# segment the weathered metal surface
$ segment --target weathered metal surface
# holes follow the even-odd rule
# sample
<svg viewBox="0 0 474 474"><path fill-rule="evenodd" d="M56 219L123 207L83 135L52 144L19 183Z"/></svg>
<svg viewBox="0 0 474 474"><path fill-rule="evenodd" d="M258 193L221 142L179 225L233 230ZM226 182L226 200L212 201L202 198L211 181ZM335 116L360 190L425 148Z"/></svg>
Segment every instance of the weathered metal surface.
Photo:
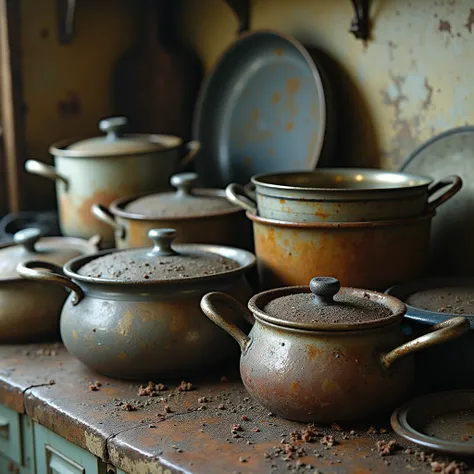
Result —
<svg viewBox="0 0 474 474"><path fill-rule="evenodd" d="M289 223L265 219L246 213L253 223L255 250L262 289L267 289L283 286L305 285L316 275L332 276L338 279L342 286L383 290L395 283L416 278L424 274L429 250L430 227L432 215L425 215L417 218L361 223Z"/></svg>
<svg viewBox="0 0 474 474"><path fill-rule="evenodd" d="M418 216L432 211L455 195L463 185L461 179L456 176L447 176L434 183L430 178L408 174L355 168L335 168L298 173L292 172L252 176L251 183L255 186L256 210L248 208L253 201L252 196L241 186L235 183L228 186L226 192L229 200L250 212L257 213L260 217L290 222L355 222L388 220ZM428 199L442 188L446 188L442 195L434 199Z"/></svg>

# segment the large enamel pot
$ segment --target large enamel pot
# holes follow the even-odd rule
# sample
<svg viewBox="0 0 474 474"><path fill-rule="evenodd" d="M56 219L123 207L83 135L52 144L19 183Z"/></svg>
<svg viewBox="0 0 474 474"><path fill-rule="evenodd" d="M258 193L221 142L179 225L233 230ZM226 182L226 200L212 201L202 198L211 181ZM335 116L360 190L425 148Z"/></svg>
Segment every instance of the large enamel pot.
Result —
<svg viewBox="0 0 474 474"><path fill-rule="evenodd" d="M462 180L457 176L448 176L435 182L430 178L398 172L392 172L375 169L343 168L329 168L312 171L262 174L251 177L251 183L255 188L255 192L235 183L228 185L226 192L228 200L253 214L263 218L298 223L362 222L367 221L382 221L414 217L431 212L458 192L462 186Z"/></svg>
<svg viewBox="0 0 474 474"><path fill-rule="evenodd" d="M26 262L19 265L18 272L22 277L42 283L59 284L72 290L61 313L61 337L69 352L95 371L110 376L129 379L152 379L158 376L183 376L189 372L204 370L210 367L224 364L238 356L238 352L228 335L224 334L202 314L199 304L203 295L216 287L231 294L240 301L247 301L252 292L244 273L256 264L254 255L246 251L229 247L192 244L170 245L175 236L175 229L154 229L149 234L155 247L118 251L103 251L95 255L71 260L62 268L39 261ZM214 272L208 267L223 259L232 263L231 268ZM187 262L193 263L197 259L203 266L186 268ZM164 276L159 278L148 275L154 271L162 271ZM89 265L98 267L91 273L82 274ZM105 274L111 266L115 268L112 273Z"/></svg>
<svg viewBox="0 0 474 474"><path fill-rule="evenodd" d="M49 149L54 158L54 167L35 160L28 160L25 165L27 171L55 181L61 229L63 235L76 237L89 238L96 234L101 235L104 242L109 244L114 242L114 233L112 228L96 219L92 214L90 209L93 203L108 206L113 201L124 196L160 191L169 188L169 177L178 171L180 167L191 160L199 148L199 144L195 142L183 143L182 138L165 135L129 134L122 133L128 122L125 117L114 117L100 121L99 128L106 136L82 140L67 140L55 144Z"/></svg>
<svg viewBox="0 0 474 474"><path fill-rule="evenodd" d="M270 411L284 418L298 421L324 423L338 421L364 420L394 408L410 395L415 376L415 365L412 353L455 338L465 333L469 327L468 321L461 317L454 318L432 327L422 336L407 343L400 326L406 306L397 299L372 291L348 288L340 288L338 281L332 278L314 278L309 286L282 288L257 294L248 303L249 311L234 299L220 292L208 293L201 301L201 308L208 317L235 338L242 350L240 368L242 380L248 392ZM230 321L236 315L248 319L253 315L255 322L248 337ZM291 301L292 308L302 319L290 316L289 298L297 298ZM326 313L325 322L317 319ZM362 317L366 313L372 320ZM327 321L328 314L334 319Z"/></svg>

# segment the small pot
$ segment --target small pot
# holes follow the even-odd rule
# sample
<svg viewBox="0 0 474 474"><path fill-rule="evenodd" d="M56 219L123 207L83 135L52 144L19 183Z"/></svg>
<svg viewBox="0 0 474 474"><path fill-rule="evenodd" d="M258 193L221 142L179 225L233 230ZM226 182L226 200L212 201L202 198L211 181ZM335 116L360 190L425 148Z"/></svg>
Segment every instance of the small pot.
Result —
<svg viewBox="0 0 474 474"><path fill-rule="evenodd" d="M103 251L94 256L76 258L68 262L63 269L38 261L19 264L18 273L25 278L64 285L72 291L61 313L61 337L69 352L95 371L114 377L133 379L153 378L157 376L182 374L226 363L239 355L230 339L203 316L199 304L203 295L215 287L231 293L238 300L246 301L252 293L244 273L256 263L254 255L246 251L229 247L192 244L170 245L176 234L175 229L154 229L148 233L155 247L117 251Z"/></svg>
<svg viewBox="0 0 474 474"><path fill-rule="evenodd" d="M115 243L118 249L148 246L148 231L157 228L167 228L171 227L177 230L178 242L189 242L232 246L252 250L252 244L251 226L246 218L243 210L229 203L226 198L224 190L214 189L201 189L195 187L198 180L198 175L194 173L182 173L171 176L170 185L176 188L176 192L165 192L138 197L122 198L113 202L108 210L100 204L94 204L91 211L98 219L107 224L115 230Z"/></svg>
<svg viewBox="0 0 474 474"><path fill-rule="evenodd" d="M169 177L178 170L180 166L192 159L199 148L199 143L195 141L184 143L181 138L164 135L124 134L123 130L127 124L126 117L115 117L100 121L99 126L100 130L106 133L106 137L99 137L78 141L68 140L55 144L50 148L50 152L54 157L55 167L33 160L28 160L25 165L27 171L56 181L56 187L61 229L63 235L88 238L96 234L100 234L105 242L110 243L114 240L113 229L94 218L90 211L91 205L95 203L107 206L113 201L123 196L158 191L168 188Z"/></svg>
<svg viewBox="0 0 474 474"><path fill-rule="evenodd" d="M80 255L91 254L97 251L99 240L96 236L88 242L83 239L59 237L42 237L40 229L28 228L17 232L14 236L14 244L7 244L0 247L0 343L27 342L40 341L57 337L59 333L59 316L63 305L68 295L62 288L56 287L40 282L26 281L18 276L16 269L18 264L25 261L40 258L48 262L61 265L71 259Z"/></svg>
<svg viewBox="0 0 474 474"><path fill-rule="evenodd" d="M428 325L438 324L456 316L463 316L467 318L470 324L470 331L460 339L438 347L434 347L417 355L417 362L420 369L418 378L421 390L474 389L474 278L454 277L445 278L438 277L405 282L389 288L386 293L402 300L408 306L404 321L404 331L410 335L417 335L424 332ZM435 373L429 368L436 367Z"/></svg>
<svg viewBox="0 0 474 474"><path fill-rule="evenodd" d="M309 286L291 287L267 291L255 295L248 303L248 308L255 318L255 323L248 337L228 319L237 315L249 319L251 315L241 304L223 293L215 292L206 295L201 302L201 308L208 317L236 339L242 351L240 366L242 380L248 392L270 411L290 420L321 423L364 420L392 409L408 397L414 381L415 365L411 353L455 338L468 331L469 323L465 318L457 317L433 327L421 338L406 342L400 326L406 306L395 298L375 292L350 288L341 288L338 280L331 278L313 278Z"/></svg>
<svg viewBox="0 0 474 474"><path fill-rule="evenodd" d="M252 220L260 283L262 289L305 284L315 272L332 275L338 278L343 286L374 289L383 291L389 286L401 281L422 277L428 261L431 220L435 213L426 214L420 217L388 221L329 223L291 223L266 219L247 213L248 218Z"/></svg>
<svg viewBox="0 0 474 474"><path fill-rule="evenodd" d="M431 212L458 192L462 186L462 180L457 176L450 176L435 182L430 178L402 173L398 173L373 169L341 168L328 168L314 171L267 174L260 174L251 178L251 182L255 187L255 192L249 192L246 188L234 183L227 186L226 193L229 200L252 214L265 218L296 223L355 222L388 220L414 217ZM443 194L433 199L429 199L445 187Z"/></svg>

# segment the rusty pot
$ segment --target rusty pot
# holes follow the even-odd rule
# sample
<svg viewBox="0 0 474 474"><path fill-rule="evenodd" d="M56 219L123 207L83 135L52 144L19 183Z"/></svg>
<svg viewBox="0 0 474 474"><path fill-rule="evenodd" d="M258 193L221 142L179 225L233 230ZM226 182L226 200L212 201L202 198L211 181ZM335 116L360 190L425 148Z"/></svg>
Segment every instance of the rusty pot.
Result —
<svg viewBox="0 0 474 474"><path fill-rule="evenodd" d="M201 312L199 302L204 294L216 287L230 293L239 300L246 301L252 293L244 273L255 264L255 256L249 252L231 247L190 244L170 245L176 234L175 229L154 229L148 233L155 247L117 251L103 251L94 256L77 258L70 261L62 269L39 261L27 262L19 265L18 272L22 277L37 281L62 285L70 289L71 293L63 308L61 316L61 336L68 351L89 367L100 373L115 377L141 380L158 376L182 374L226 363L238 354L229 337L217 329Z"/></svg>
<svg viewBox="0 0 474 474"><path fill-rule="evenodd" d="M33 160L28 160L25 165L27 171L56 181L56 188L62 235L87 238L99 233L106 243L112 243L114 239L113 229L94 218L90 211L91 205L95 203L107 206L114 200L127 195L160 191L168 188L169 177L183 165L191 160L199 148L199 143L194 141L186 143L180 138L166 135L130 134L122 133L127 124L127 119L123 117L115 117L101 120L98 128L107 135L78 141L68 140L57 143L50 148L50 152L54 157L55 167Z"/></svg>
<svg viewBox="0 0 474 474"><path fill-rule="evenodd" d="M315 272L332 275L338 278L344 286L382 290L398 282L417 278L423 275L428 260L431 222L434 213L426 214L419 217L386 221L331 223L291 223L261 218L247 213L248 218L253 221L253 226L259 277L262 289L303 284L311 279Z"/></svg>
<svg viewBox="0 0 474 474"><path fill-rule="evenodd" d="M324 278L312 278L309 286L290 287L262 292L254 296L247 304L251 314L239 302L220 292L209 293L201 300L201 308L208 317L236 339L242 351L240 366L242 380L249 393L273 413L295 421L324 423L364 420L393 408L407 398L414 382L415 364L411 354L422 349L451 340L465 333L470 325L464 317L457 317L431 327L424 336L406 343L400 324L406 309L404 304L395 298L372 291L341 287L337 279ZM255 323L248 337L228 319L236 315L249 319L253 314Z"/></svg>
<svg viewBox="0 0 474 474"><path fill-rule="evenodd" d="M61 265L71 259L80 255L91 254L97 251L99 240L96 236L88 242L83 239L59 237L43 237L40 230L35 228L26 228L14 234L14 243L1 246L0 251L0 343L25 342L39 341L53 338L59 336L59 314L68 294L63 289L40 282L26 281L18 276L16 269L18 264L25 261L41 258L47 262Z"/></svg>
<svg viewBox="0 0 474 474"><path fill-rule="evenodd" d="M92 211L95 216L115 230L115 241L116 247L121 249L125 248L142 247L148 245L148 231L157 228L167 228L171 227L177 230L178 242L189 242L222 245L227 245L252 250L252 240L251 227L242 209L228 202L224 190L197 188L198 175L194 173L180 173L171 177L170 184L177 190L173 192L165 192L137 197L119 199L111 203L109 210L99 204L93 204Z"/></svg>
<svg viewBox="0 0 474 474"><path fill-rule="evenodd" d="M229 185L226 190L227 197L233 203L254 214L264 218L300 223L305 222L354 222L388 220L414 217L431 212L458 192L462 186L462 179L457 176L448 176L435 182L430 178L398 172L392 172L375 169L343 168L329 168L312 171L260 174L251 178L251 183L255 188L255 192L249 192L248 188L234 183ZM445 188L444 193L438 193Z"/></svg>

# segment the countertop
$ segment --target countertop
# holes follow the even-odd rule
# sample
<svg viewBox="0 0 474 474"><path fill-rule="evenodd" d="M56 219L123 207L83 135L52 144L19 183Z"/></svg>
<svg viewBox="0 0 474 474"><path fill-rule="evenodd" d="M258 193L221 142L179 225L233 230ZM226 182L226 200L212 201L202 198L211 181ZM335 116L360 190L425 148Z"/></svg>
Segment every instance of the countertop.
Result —
<svg viewBox="0 0 474 474"><path fill-rule="evenodd" d="M376 474L407 472L438 472L439 464L451 461L441 456L432 457L399 438L390 430L388 419L373 425L320 427L308 429L306 425L283 420L271 414L248 396L236 373L221 371L215 374L200 375L190 379L173 381L153 380L165 386L151 396L139 394L140 382L120 381L93 373L67 353L61 344L4 345L0 347L0 403L20 413L25 413L42 425L126 472L145 474L181 472L194 473L275 473L284 472ZM395 450L383 457L377 442L395 441ZM474 472L474 468L466 466L464 472Z"/></svg>

